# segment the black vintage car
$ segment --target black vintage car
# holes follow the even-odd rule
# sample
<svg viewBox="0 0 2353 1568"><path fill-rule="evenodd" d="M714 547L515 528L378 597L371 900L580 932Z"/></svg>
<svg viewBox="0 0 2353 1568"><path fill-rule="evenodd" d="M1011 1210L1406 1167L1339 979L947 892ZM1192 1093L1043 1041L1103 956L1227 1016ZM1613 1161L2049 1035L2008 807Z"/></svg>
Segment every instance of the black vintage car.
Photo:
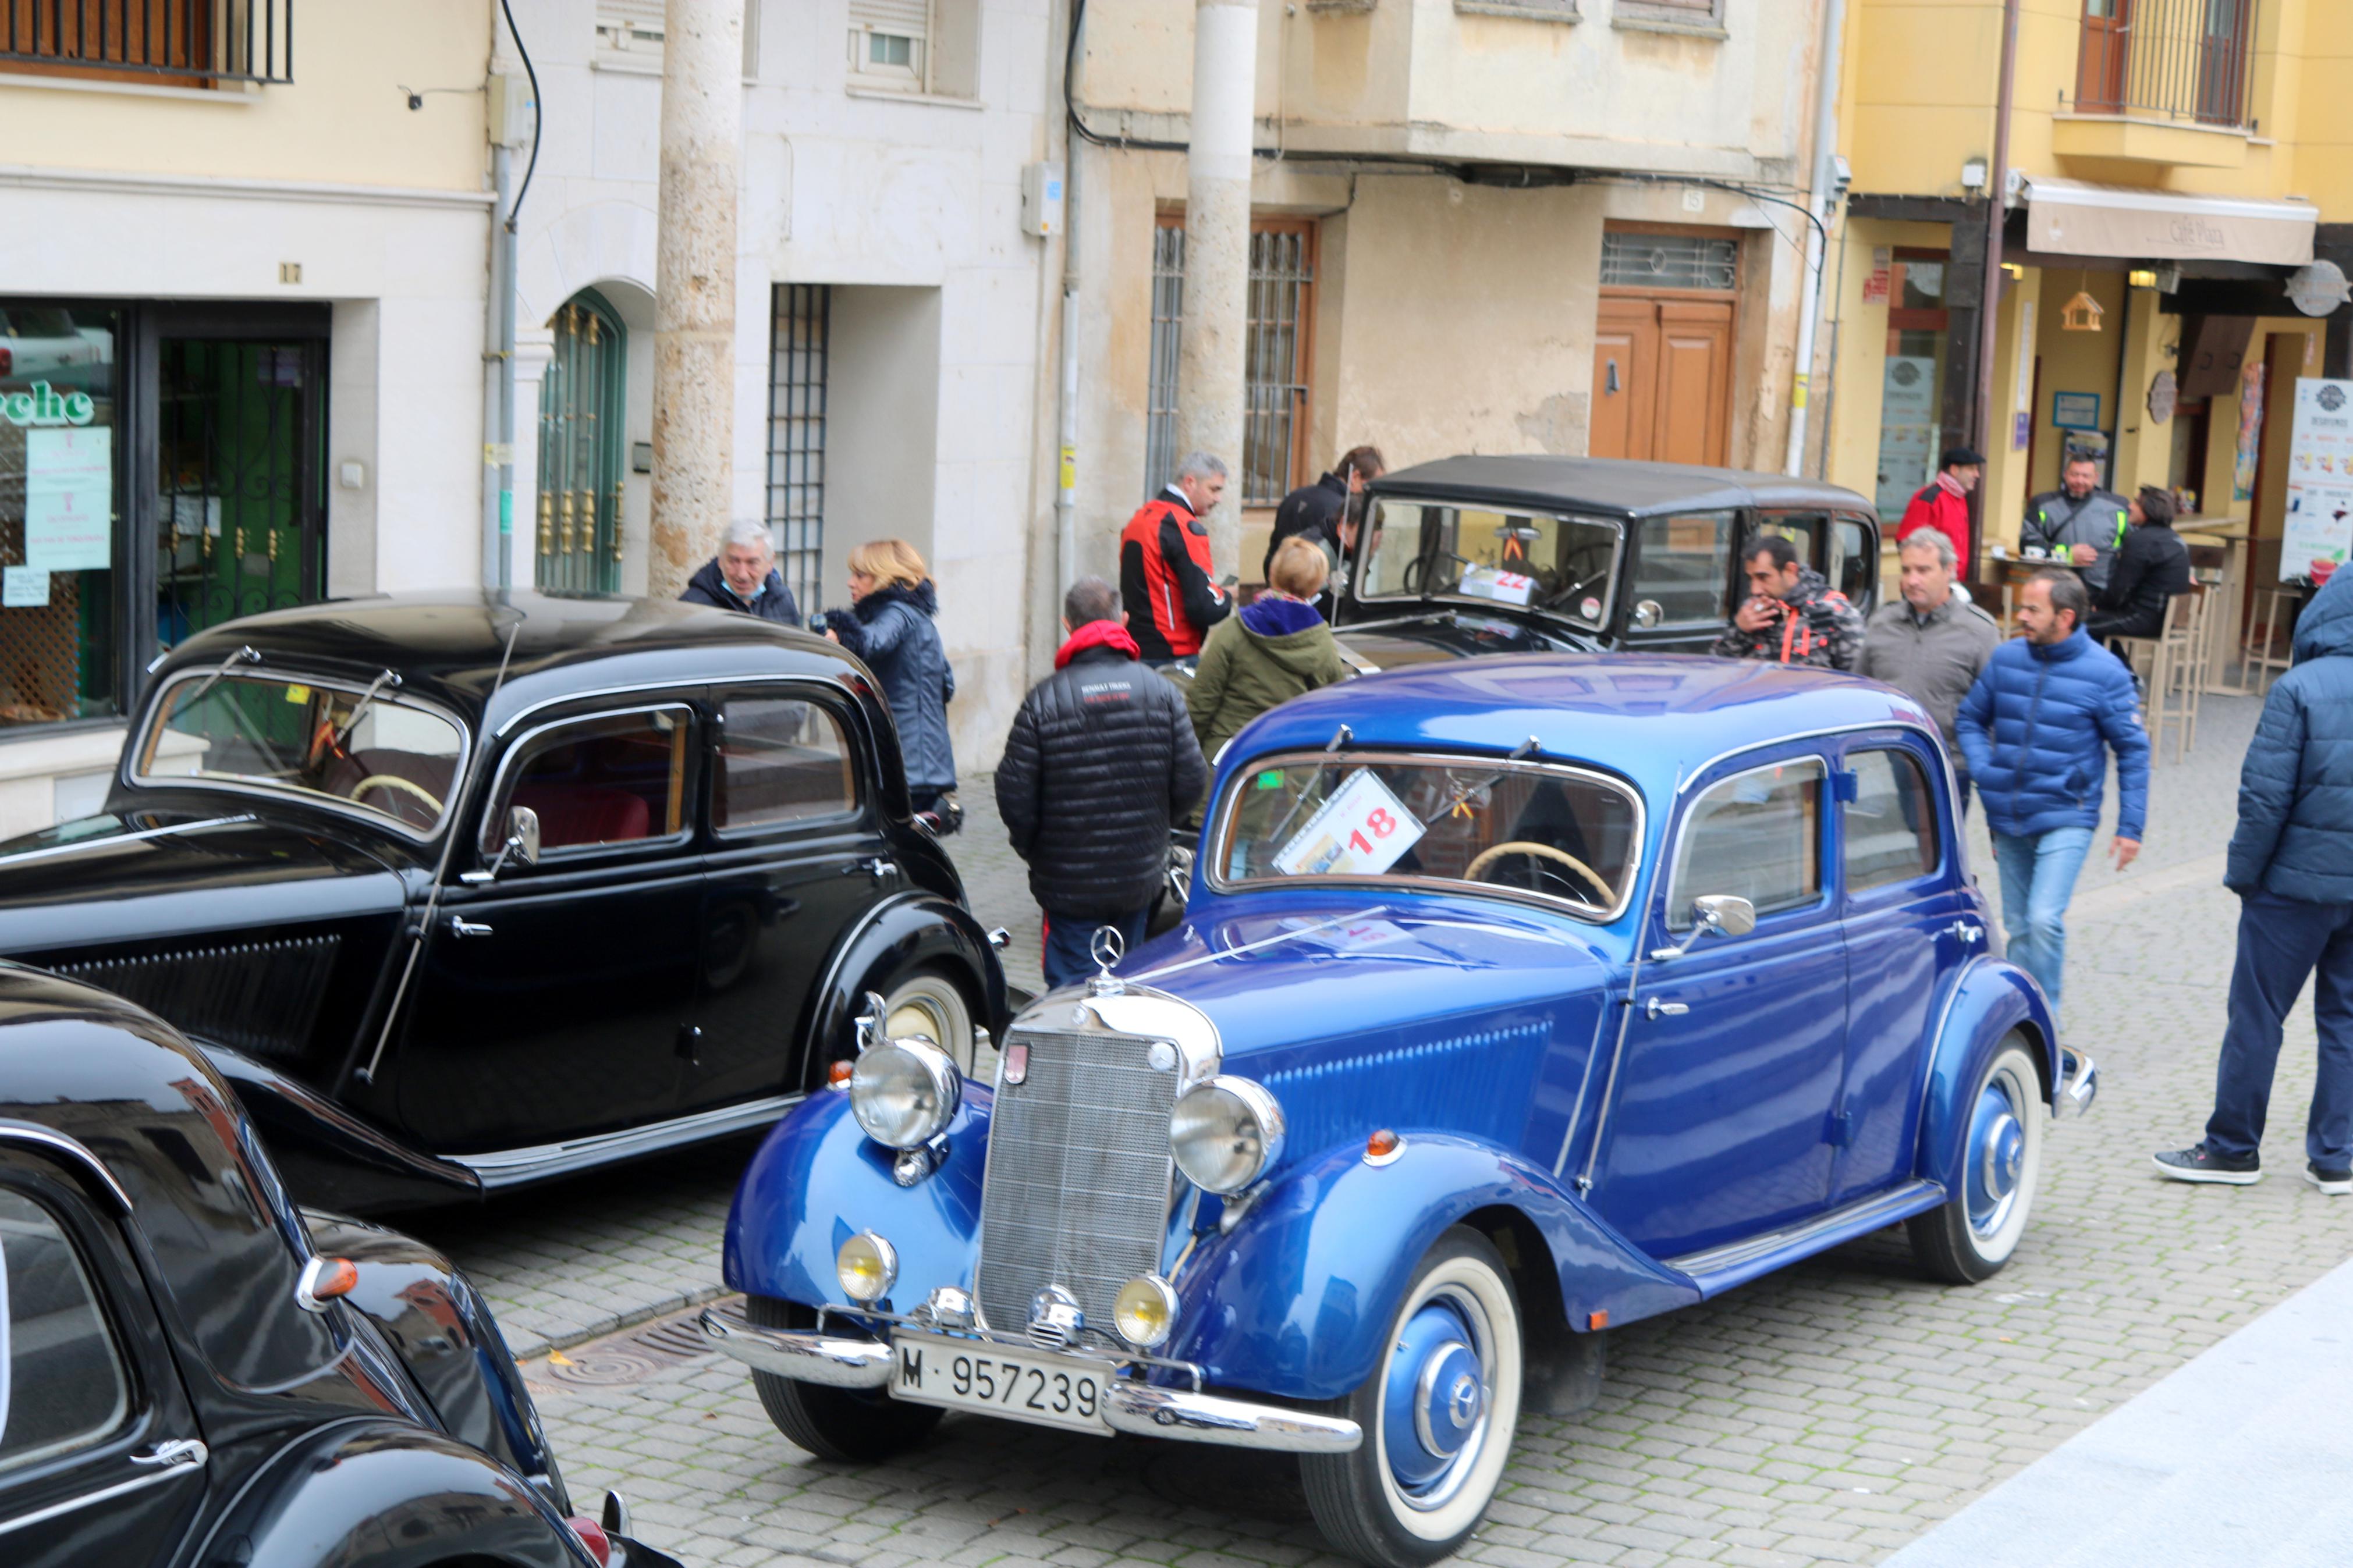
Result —
<svg viewBox="0 0 2353 1568"><path fill-rule="evenodd" d="M1876 602L1880 522L1867 500L1841 487L1784 476L1666 463L1536 456L1456 457L1398 470L1372 482L1336 618L1341 640L1361 668L1376 668L1488 654L1613 650L1705 652L1741 599L1741 548L1765 532L1788 534L1816 570L1867 614Z"/></svg>
<svg viewBox="0 0 2353 1568"><path fill-rule="evenodd" d="M944 852L911 817L889 711L863 667L823 639L751 617L668 603L469 595L340 601L236 621L187 640L153 669L103 814L0 845L0 953L103 986L158 1013L195 1040L255 1116L298 1198L358 1213L474 1194L766 1125L824 1077L867 993L881 994L895 1027L932 1037L965 1063L1006 1013L1003 974Z"/></svg>
<svg viewBox="0 0 2353 1568"><path fill-rule="evenodd" d="M231 1089L207 1060L160 1020L92 987L0 963L0 1559L16 1568L265 1563L293 1568L394 1568L459 1563L535 1568L678 1568L670 1559L628 1540L626 1507L608 1494L599 1521L575 1515L531 1399L491 1317L461 1271L417 1241L364 1223L294 1208Z"/></svg>

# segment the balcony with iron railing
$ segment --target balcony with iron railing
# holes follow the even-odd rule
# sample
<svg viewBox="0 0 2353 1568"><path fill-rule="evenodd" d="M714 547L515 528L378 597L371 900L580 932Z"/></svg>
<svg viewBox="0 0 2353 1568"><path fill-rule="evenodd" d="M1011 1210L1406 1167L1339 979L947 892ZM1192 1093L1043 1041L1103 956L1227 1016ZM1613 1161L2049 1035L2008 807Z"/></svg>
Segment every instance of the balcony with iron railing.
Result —
<svg viewBox="0 0 2353 1568"><path fill-rule="evenodd" d="M0 0L0 72L27 72L148 84L203 88L290 83L294 0Z"/></svg>
<svg viewBox="0 0 2353 1568"><path fill-rule="evenodd" d="M2063 100L2057 151L2063 154L2235 167L2243 161L2245 139L2257 130L2253 103L2258 0L2084 0L2073 92Z"/></svg>

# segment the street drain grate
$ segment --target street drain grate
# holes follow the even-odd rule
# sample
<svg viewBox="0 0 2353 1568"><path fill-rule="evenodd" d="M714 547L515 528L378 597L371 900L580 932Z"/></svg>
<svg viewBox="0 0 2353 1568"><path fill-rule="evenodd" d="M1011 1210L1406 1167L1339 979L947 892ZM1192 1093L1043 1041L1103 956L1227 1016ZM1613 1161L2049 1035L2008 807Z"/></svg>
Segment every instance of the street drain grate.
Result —
<svg viewBox="0 0 2353 1568"><path fill-rule="evenodd" d="M696 1323L703 1309L697 1307L608 1340L570 1352L551 1352L546 1363L546 1374L557 1382L582 1386L612 1387L634 1384L667 1368L704 1360L716 1353ZM733 1321L744 1321L740 1300L723 1303L718 1310Z"/></svg>

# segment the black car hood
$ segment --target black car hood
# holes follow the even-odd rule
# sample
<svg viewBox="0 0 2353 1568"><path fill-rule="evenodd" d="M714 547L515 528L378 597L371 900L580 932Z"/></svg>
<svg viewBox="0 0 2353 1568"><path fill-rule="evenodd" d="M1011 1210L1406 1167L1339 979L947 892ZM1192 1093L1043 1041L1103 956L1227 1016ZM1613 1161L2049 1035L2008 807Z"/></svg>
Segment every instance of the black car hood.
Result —
<svg viewBox="0 0 2353 1568"><path fill-rule="evenodd" d="M81 818L0 844L0 955L37 961L42 953L116 942L393 913L406 900L403 880L387 859L303 823L259 817L230 808L207 814L163 810Z"/></svg>
<svg viewBox="0 0 2353 1568"><path fill-rule="evenodd" d="M1466 609L1435 608L1419 614L1342 626L1335 635L1346 649L1370 665L1386 669L1484 655L1518 655L1566 651L1597 651L1600 645L1586 635L1563 627L1541 626L1509 616Z"/></svg>

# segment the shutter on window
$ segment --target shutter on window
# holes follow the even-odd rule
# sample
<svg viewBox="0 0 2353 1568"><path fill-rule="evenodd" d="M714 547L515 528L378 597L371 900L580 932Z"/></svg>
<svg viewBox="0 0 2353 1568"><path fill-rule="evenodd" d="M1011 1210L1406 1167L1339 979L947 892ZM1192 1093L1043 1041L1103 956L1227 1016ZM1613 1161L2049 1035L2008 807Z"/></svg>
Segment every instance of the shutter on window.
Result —
<svg viewBox="0 0 2353 1568"><path fill-rule="evenodd" d="M881 32L923 40L928 36L929 0L849 0L849 10L852 28Z"/></svg>
<svg viewBox="0 0 2353 1568"><path fill-rule="evenodd" d="M596 40L600 48L659 54L665 32L665 0L596 0Z"/></svg>

